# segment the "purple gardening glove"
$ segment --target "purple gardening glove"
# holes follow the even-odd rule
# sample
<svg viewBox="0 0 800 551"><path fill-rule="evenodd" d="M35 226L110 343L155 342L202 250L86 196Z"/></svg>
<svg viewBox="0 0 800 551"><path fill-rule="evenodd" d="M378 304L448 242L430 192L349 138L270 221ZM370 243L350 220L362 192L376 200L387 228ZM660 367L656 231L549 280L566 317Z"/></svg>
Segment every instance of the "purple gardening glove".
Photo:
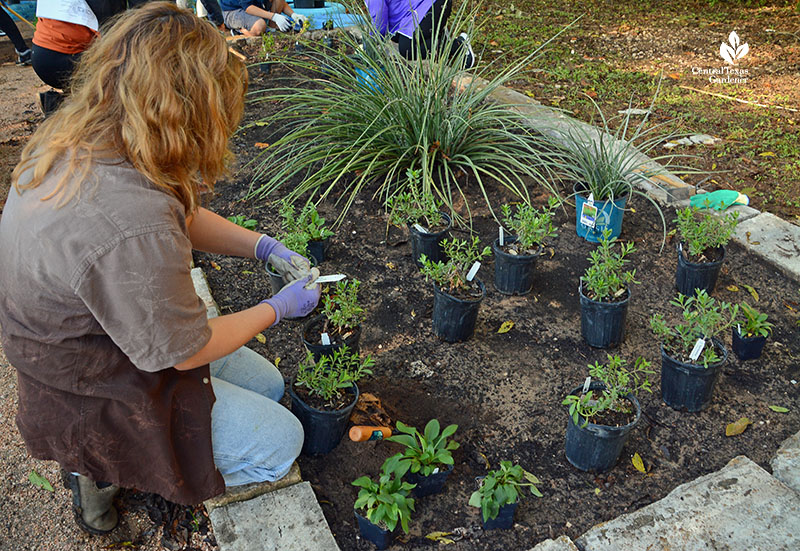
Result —
<svg viewBox="0 0 800 551"><path fill-rule="evenodd" d="M274 270L279 274L288 282L294 281L305 278L310 274L311 265L310 261L303 256L289 249L279 241L267 235L262 235L256 244L254 253L255 258L270 263Z"/></svg>
<svg viewBox="0 0 800 551"><path fill-rule="evenodd" d="M271 306L275 312L276 318L274 325L284 318L300 318L309 314L318 304L321 292L320 287L315 281L319 276L318 268L312 268L305 278L286 284L280 291L270 298L263 301Z"/></svg>

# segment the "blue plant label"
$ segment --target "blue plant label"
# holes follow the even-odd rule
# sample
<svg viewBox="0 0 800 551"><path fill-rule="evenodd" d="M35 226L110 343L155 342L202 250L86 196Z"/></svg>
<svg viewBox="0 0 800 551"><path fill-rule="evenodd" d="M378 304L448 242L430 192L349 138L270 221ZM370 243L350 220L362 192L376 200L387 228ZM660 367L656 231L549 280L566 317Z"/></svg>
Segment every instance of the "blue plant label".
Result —
<svg viewBox="0 0 800 551"><path fill-rule="evenodd" d="M580 221L581 225L583 225L591 228L595 228L598 209L592 204L587 201L582 205Z"/></svg>
<svg viewBox="0 0 800 551"><path fill-rule="evenodd" d="M418 223L415 223L413 226L415 229L421 233L426 234L428 233L428 231Z"/></svg>
<svg viewBox="0 0 800 551"><path fill-rule="evenodd" d="M321 341L323 345L330 345L331 343L329 335L326 333L322 333L321 336Z"/></svg>
<svg viewBox="0 0 800 551"><path fill-rule="evenodd" d="M468 273L467 272L466 280L471 282L477 273L481 265L480 261L476 261L472 266Z"/></svg>
<svg viewBox="0 0 800 551"><path fill-rule="evenodd" d="M588 392L591 384L591 377L589 376L587 376L583 387L583 392L584 394Z"/></svg>
<svg viewBox="0 0 800 551"><path fill-rule="evenodd" d="M499 244L501 247L504 246L504 230L502 226L500 227L499 228Z"/></svg>
<svg viewBox="0 0 800 551"><path fill-rule="evenodd" d="M705 340L701 337L695 344L691 352L689 357L691 361L696 361L700 356L705 346Z"/></svg>

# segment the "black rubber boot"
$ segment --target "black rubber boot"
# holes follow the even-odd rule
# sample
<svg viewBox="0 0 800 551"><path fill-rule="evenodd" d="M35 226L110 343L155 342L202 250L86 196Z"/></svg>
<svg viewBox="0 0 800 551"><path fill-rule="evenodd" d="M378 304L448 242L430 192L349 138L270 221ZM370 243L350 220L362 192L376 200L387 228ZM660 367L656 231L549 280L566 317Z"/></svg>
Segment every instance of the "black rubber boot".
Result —
<svg viewBox="0 0 800 551"><path fill-rule="evenodd" d="M103 535L112 531L118 524L118 513L113 504L113 500L120 488L114 485L110 485L100 488L97 483L82 475L75 475L62 471L65 487L72 490L73 506L76 522L81 529L93 535Z"/></svg>

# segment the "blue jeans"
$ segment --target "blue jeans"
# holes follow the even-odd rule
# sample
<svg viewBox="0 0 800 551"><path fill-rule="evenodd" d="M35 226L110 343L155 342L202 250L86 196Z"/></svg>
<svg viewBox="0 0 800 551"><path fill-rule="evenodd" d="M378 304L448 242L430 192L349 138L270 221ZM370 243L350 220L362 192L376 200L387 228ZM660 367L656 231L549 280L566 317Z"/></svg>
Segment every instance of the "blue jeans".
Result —
<svg viewBox="0 0 800 551"><path fill-rule="evenodd" d="M243 346L235 352L210 364L211 381L216 397L212 412L212 440L214 460L227 486L277 480L285 476L302 449L304 434L299 420L287 409L278 403L284 393L283 377L275 366L259 354Z"/></svg>

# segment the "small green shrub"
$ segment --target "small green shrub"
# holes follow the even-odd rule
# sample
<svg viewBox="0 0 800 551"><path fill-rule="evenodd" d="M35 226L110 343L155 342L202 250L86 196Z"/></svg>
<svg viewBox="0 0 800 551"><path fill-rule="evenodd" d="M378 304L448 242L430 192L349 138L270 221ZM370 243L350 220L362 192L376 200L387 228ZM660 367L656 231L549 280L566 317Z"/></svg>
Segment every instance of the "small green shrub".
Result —
<svg viewBox="0 0 800 551"><path fill-rule="evenodd" d="M293 232L307 235L307 241L316 240L323 240L335 234L331 230L325 227L325 218L321 217L318 212L314 203L309 201L302 208L298 214L293 205L287 201L282 201L280 208L280 214L282 218L282 228L287 232Z"/></svg>
<svg viewBox="0 0 800 551"><path fill-rule="evenodd" d="M652 392L651 384L647 376L656 373L649 369L650 362L641 357L637 358L633 367L629 370L626 360L617 355L607 354L607 364L594 363L588 366L591 377L602 382L605 388L597 395L592 389L578 396L569 394L561 404L569 406L569 414L576 425L580 425L580 418L585 419L582 426L586 426L593 417L607 410L625 413L631 412L630 403L624 398L629 394L637 395L639 391Z"/></svg>
<svg viewBox="0 0 800 551"><path fill-rule="evenodd" d="M767 337L772 333L773 324L769 322L767 314L761 313L744 302L740 306L743 317L737 321L740 327L740 335L747 337L759 336Z"/></svg>
<svg viewBox="0 0 800 551"><path fill-rule="evenodd" d="M310 396L320 396L327 404L343 397L343 392L365 376L373 374L370 368L375 364L370 355L362 359L357 353L352 353L346 345L336 349L331 356L323 356L315 362L314 355L308 351L305 360L300 363L295 386L306 388Z"/></svg>
<svg viewBox="0 0 800 551"><path fill-rule="evenodd" d="M590 264L581 280L584 286L584 294L595 301L609 301L620 298L625 292L631 283L635 283L635 270L624 271L624 267L630 261L625 257L635 251L633 243L620 243L620 252L615 252L613 246L618 239L610 239L611 229L605 229L598 247L590 253Z"/></svg>
<svg viewBox="0 0 800 551"><path fill-rule="evenodd" d="M704 256L708 250L727 245L738 223L738 212L729 212L721 216L716 216L706 211L699 214L698 209L688 207L677 211L676 221L681 240L688 248L688 254L695 258Z"/></svg>
<svg viewBox="0 0 800 551"><path fill-rule="evenodd" d="M676 359L707 367L720 361L713 339L718 337L735 323L739 307L726 302L719 303L704 290L700 290L694 298L680 294L669 303L682 309L682 321L671 326L664 321L663 314L654 314L650 321L651 329L669 353ZM698 362L690 359L690 354L698 339L703 339L705 344Z"/></svg>
<svg viewBox="0 0 800 551"><path fill-rule="evenodd" d="M409 181L408 191L398 193L387 200L387 207L390 211L390 223L399 226L404 226L408 224L421 223L426 229L434 227L439 224L442 218L441 214L442 202L435 199L432 193L420 188L418 181L421 175L419 170L406 169L407 177Z"/></svg>
<svg viewBox="0 0 800 551"><path fill-rule="evenodd" d="M432 419L426 425L422 434L415 428L398 421L396 425L400 434L385 439L405 446L403 451L389 458L384 462L383 469L387 472L394 472L399 479L408 472L418 473L422 476L430 476L438 467L454 465L453 458L451 452L459 447L458 443L448 438L456 432L458 425L452 424L441 430L438 419Z"/></svg>
<svg viewBox="0 0 800 551"><path fill-rule="evenodd" d="M557 235L553 223L553 209L559 204L559 200L551 197L548 203L548 208L540 210L526 204L517 204L516 212L512 214L511 207L507 204L502 205L501 209L503 222L506 227L511 230L516 237L519 250L523 251L528 250L543 244L548 239Z"/></svg>
<svg viewBox="0 0 800 551"><path fill-rule="evenodd" d="M539 479L531 473L525 470L519 465L514 465L509 461L500 461L500 469L489 471L481 483L479 489L472 493L469 500L469 505L480 508L484 522L497 518L500 509L503 505L516 503L522 497L521 488L528 487L534 496L543 497L535 485L540 483Z"/></svg>
<svg viewBox="0 0 800 551"><path fill-rule="evenodd" d="M392 473L382 472L377 483L365 475L355 480L351 484L361 488L354 505L354 509L364 511L364 516L372 523L393 532L398 523L406 534L410 531L408 525L414 506L414 499L409 496L409 492L417 485L404 482Z"/></svg>
<svg viewBox="0 0 800 551"><path fill-rule="evenodd" d="M227 217L227 219L235 224L245 228L252 231L256 230L258 224L257 220L253 219L248 219L243 215L235 215Z"/></svg>
<svg viewBox="0 0 800 551"><path fill-rule="evenodd" d="M327 319L334 328L341 334L343 334L358 327L362 322L364 315L364 308L359 305L358 300L358 291L360 287L360 282L358 279L338 281L334 292L323 296L324 313Z"/></svg>
<svg viewBox="0 0 800 551"><path fill-rule="evenodd" d="M442 241L443 249L448 259L446 262L433 262L424 255L420 255L420 260L423 264L421 270L426 279L431 279L443 290L451 293L469 288L466 276L475 262L491 254L489 246L479 250L479 240L478 236L473 236L472 240L446 239Z"/></svg>

